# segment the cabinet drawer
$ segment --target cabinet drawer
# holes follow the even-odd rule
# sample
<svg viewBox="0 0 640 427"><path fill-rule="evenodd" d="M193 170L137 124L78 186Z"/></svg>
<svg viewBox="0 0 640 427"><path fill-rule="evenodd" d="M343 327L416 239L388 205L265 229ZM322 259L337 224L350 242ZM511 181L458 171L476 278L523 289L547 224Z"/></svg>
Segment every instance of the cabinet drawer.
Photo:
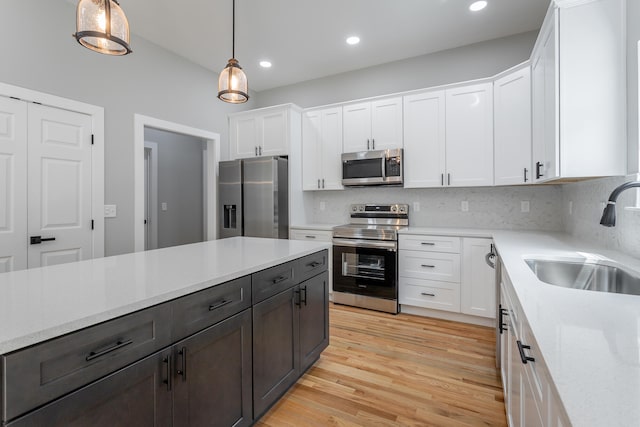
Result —
<svg viewBox="0 0 640 427"><path fill-rule="evenodd" d="M296 284L295 271L297 262L295 260L252 274L252 295L253 305L295 285Z"/></svg>
<svg viewBox="0 0 640 427"><path fill-rule="evenodd" d="M171 344L171 304L162 304L94 326L3 356L4 374L3 380L5 420L12 419L36 407L53 400Z"/></svg>
<svg viewBox="0 0 640 427"><path fill-rule="evenodd" d="M328 269L328 253L327 249L322 251L306 256L297 260L297 262L295 274L296 282L300 283Z"/></svg>
<svg viewBox="0 0 640 427"><path fill-rule="evenodd" d="M399 303L402 304L427 308L457 312L460 310L460 292L459 285L448 286L453 284L442 282L435 282L417 279L405 278L401 277L399 281Z"/></svg>
<svg viewBox="0 0 640 427"><path fill-rule="evenodd" d="M247 276L215 286L179 299L173 302L172 339L176 341L208 327L233 315L251 306L251 276Z"/></svg>
<svg viewBox="0 0 640 427"><path fill-rule="evenodd" d="M303 229L291 229L290 236L290 240L305 240L327 242L331 242L332 238L332 231L311 230Z"/></svg>
<svg viewBox="0 0 640 427"><path fill-rule="evenodd" d="M420 251L435 252L460 253L461 243L461 237L443 236L411 235L405 235L403 234L399 236L399 249L415 250Z"/></svg>
<svg viewBox="0 0 640 427"><path fill-rule="evenodd" d="M399 276L438 281L456 282L460 283L460 255L458 254L401 250L399 253Z"/></svg>

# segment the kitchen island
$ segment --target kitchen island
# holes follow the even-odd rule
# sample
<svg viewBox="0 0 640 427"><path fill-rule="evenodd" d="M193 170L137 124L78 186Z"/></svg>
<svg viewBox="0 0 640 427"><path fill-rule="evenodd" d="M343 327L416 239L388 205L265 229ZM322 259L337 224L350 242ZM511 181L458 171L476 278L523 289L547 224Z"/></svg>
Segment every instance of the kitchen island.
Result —
<svg viewBox="0 0 640 427"><path fill-rule="evenodd" d="M0 278L0 353L2 357L2 423L11 426L36 425L46 419L46 425L81 425L91 420L92 425L140 424L169 425L215 425L250 425L294 383L328 344L327 243L239 237L2 274ZM116 418L104 419L99 415L116 411ZM253 409L251 401L260 403Z"/></svg>

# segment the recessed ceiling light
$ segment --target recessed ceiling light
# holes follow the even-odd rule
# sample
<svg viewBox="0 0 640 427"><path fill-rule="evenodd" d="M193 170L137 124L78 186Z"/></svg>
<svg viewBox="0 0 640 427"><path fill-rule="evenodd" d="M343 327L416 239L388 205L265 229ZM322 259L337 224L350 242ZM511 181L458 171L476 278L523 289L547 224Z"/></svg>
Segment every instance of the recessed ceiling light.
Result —
<svg viewBox="0 0 640 427"><path fill-rule="evenodd" d="M350 45L355 45L359 43L360 42L360 38L356 36L351 36L346 39L346 42Z"/></svg>
<svg viewBox="0 0 640 427"><path fill-rule="evenodd" d="M476 12L474 11L479 11L483 9L487 6L487 1L481 0L482 1L477 1L471 4L469 7L470 10Z"/></svg>
<svg viewBox="0 0 640 427"><path fill-rule="evenodd" d="M273 65L272 64L270 61L262 60L264 61L260 61L259 65L264 68L269 68Z"/></svg>

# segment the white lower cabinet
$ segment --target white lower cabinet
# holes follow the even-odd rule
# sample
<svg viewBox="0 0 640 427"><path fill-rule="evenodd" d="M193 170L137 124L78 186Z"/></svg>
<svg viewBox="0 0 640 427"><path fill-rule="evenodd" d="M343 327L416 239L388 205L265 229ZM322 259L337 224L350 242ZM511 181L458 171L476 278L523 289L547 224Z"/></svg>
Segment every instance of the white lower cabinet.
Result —
<svg viewBox="0 0 640 427"><path fill-rule="evenodd" d="M570 425L558 396L551 384L549 373L528 323L521 309L509 278L503 270L501 279L500 292L500 307L502 315L499 320L502 324L500 339L501 347L500 355L501 371L505 401L506 414L509 426L514 427L531 427L566 426Z"/></svg>
<svg viewBox="0 0 640 427"><path fill-rule="evenodd" d="M491 239L433 235L403 234L399 236L399 303L406 306L445 311L489 318L495 318L495 287L494 270L485 263L485 255L491 251ZM457 320L473 320L469 316Z"/></svg>
<svg viewBox="0 0 640 427"><path fill-rule="evenodd" d="M296 227L290 227L290 240L302 240L331 243L333 234L331 228L323 229L316 229ZM332 295L332 284L333 278L332 269L333 261L332 247L329 247L328 252L328 276L329 294Z"/></svg>

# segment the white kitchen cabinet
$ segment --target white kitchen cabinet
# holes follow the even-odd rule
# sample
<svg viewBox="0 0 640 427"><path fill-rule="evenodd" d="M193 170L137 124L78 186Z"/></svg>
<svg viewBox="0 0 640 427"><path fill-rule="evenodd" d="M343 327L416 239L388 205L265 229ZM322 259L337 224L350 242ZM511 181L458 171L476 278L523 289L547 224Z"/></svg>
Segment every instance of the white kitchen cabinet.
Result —
<svg viewBox="0 0 640 427"><path fill-rule="evenodd" d="M254 110L229 115L230 148L230 159L246 158L260 156L267 156L288 155L291 142L299 137L295 134L299 131L301 116L299 107L292 104L283 105Z"/></svg>
<svg viewBox="0 0 640 427"><path fill-rule="evenodd" d="M303 190L335 190L342 189L342 174L340 158L342 151L342 107L337 107L318 110L306 111L303 115L302 127L303 131L302 142L302 166Z"/></svg>
<svg viewBox="0 0 640 427"><path fill-rule="evenodd" d="M343 110L343 152L347 153L352 152L403 148L402 114L402 97L396 97L368 102L344 105Z"/></svg>
<svg viewBox="0 0 640 427"><path fill-rule="evenodd" d="M483 83L444 90L404 96L404 107L405 187L411 188L430 187L454 187L493 186L493 83Z"/></svg>
<svg viewBox="0 0 640 427"><path fill-rule="evenodd" d="M531 73L529 63L506 73L494 82L494 161L495 165L494 178L494 185L512 185L523 184L531 182L531 80Z"/></svg>
<svg viewBox="0 0 640 427"><path fill-rule="evenodd" d="M492 251L492 239L484 238L462 238L462 245L463 247L461 291L461 312L466 314L480 316L490 318L495 318L496 307L495 286L495 270L487 264L485 256Z"/></svg>
<svg viewBox="0 0 640 427"><path fill-rule="evenodd" d="M465 86L446 91L446 175L443 180L449 186L493 186L493 86L490 82L481 84Z"/></svg>
<svg viewBox="0 0 640 427"><path fill-rule="evenodd" d="M446 167L445 110L445 92L440 90L405 96L403 100L404 158L404 188L440 187L444 183L443 174Z"/></svg>
<svg viewBox="0 0 640 427"><path fill-rule="evenodd" d="M605 176L622 175L626 173L625 53L625 0L594 0L581 2L562 1L552 2L531 56L532 76L532 95L533 177L535 182Z"/></svg>

